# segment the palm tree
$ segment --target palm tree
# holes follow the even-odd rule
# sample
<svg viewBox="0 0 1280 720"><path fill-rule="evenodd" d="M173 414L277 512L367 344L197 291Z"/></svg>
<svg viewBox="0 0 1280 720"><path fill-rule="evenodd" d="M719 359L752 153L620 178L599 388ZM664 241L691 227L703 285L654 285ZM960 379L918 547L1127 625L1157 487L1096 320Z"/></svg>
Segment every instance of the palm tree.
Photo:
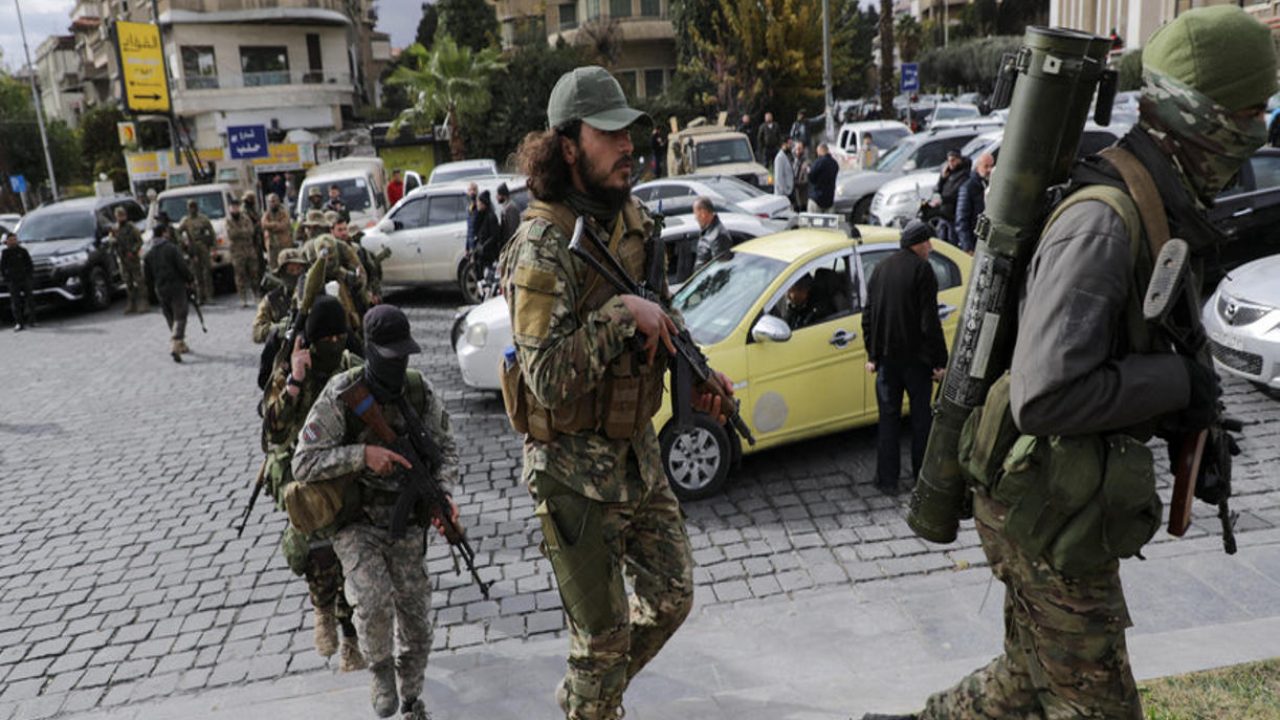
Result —
<svg viewBox="0 0 1280 720"><path fill-rule="evenodd" d="M451 36L439 33L430 51L417 42L404 51L409 57L389 76L388 83L405 86L414 103L399 115L393 123L391 130L393 137L406 122L416 132L427 132L442 117L449 134L450 152L453 160L465 159L465 147L461 130L463 119L469 119L487 110L490 104L489 77L504 67L496 49L488 48L477 52L468 47L458 45Z"/></svg>

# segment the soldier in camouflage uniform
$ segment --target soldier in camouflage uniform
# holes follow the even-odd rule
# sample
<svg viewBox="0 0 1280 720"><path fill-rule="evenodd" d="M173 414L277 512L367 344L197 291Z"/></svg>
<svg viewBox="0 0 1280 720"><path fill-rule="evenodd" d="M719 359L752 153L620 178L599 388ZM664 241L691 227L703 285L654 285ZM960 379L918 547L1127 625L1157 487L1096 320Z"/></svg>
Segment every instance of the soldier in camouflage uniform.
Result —
<svg viewBox="0 0 1280 720"><path fill-rule="evenodd" d="M268 283L273 286L259 302L252 329L252 338L255 343L264 343L273 328L282 331L293 303L296 289L309 265L300 249L288 248L280 252L277 261L277 271L269 277Z"/></svg>
<svg viewBox="0 0 1280 720"><path fill-rule="evenodd" d="M326 267L326 281L338 281L339 297L348 312L348 322L356 333L361 332L363 314L361 310L365 293L365 277L363 267L355 250L349 243L339 240L327 232L339 218L336 212L308 211L307 223L314 228L315 234L301 249L309 263L315 262L325 253L330 259Z"/></svg>
<svg viewBox="0 0 1280 720"><path fill-rule="evenodd" d="M314 217L323 217L324 209L324 193L318 185L313 185L308 190L308 206L304 209L303 222L299 223L294 236L294 246L301 246L314 236L313 227L308 223L308 219ZM320 213L314 216L313 213Z"/></svg>
<svg viewBox="0 0 1280 720"><path fill-rule="evenodd" d="M392 512L402 487L394 471L411 467L406 459L387 447L347 406L341 395L356 383L364 383L395 433L405 432L404 412L415 412L442 451L442 462L436 470L440 483L450 488L457 478L457 456L444 403L417 371L406 369L410 355L421 351L410 335L408 320L400 309L382 304L370 310L365 319L365 367L334 376L309 412L293 461L294 478L303 483L334 481L340 478L354 478L360 500L358 507L343 507L344 522L334 535L334 547L345 569L347 598L353 604L361 648L372 672L371 699L378 717L390 717L399 708L404 720L425 720L428 716L421 695L433 633L430 615L430 583L424 567L426 533L412 526L402 537L394 537L390 529ZM425 528L429 520L416 510L411 515L412 523Z"/></svg>
<svg viewBox="0 0 1280 720"><path fill-rule="evenodd" d="M177 225L177 232L188 255L189 263L196 280L198 302L203 305L210 303L213 293L212 268L212 254L216 241L216 234L209 218L200 212L198 202L194 198L187 203L188 215Z"/></svg>
<svg viewBox="0 0 1280 720"><path fill-rule="evenodd" d="M257 252L254 241L255 231L251 217L243 211L241 203L233 199L229 205L229 213L225 223L226 234L230 245L230 254L236 287L242 307L248 307L250 298L256 299L259 293Z"/></svg>
<svg viewBox="0 0 1280 720"><path fill-rule="evenodd" d="M128 219L126 209L118 206L115 212L116 227L112 228L109 241L118 263L123 281L126 287L128 302L124 314L147 312L150 307L142 270L141 250L143 243L140 233Z"/></svg>
<svg viewBox="0 0 1280 720"><path fill-rule="evenodd" d="M930 697L919 715L866 715L864 720L968 720L984 718L1144 718L1127 655L1124 631L1131 623L1119 575L1119 543L1131 543L1130 556L1156 532L1162 517L1148 443L1153 434L1170 441L1171 455L1187 434L1210 428L1203 477L1223 477L1220 462L1230 463L1230 441L1216 432L1218 381L1212 370L1175 352L1149 331L1140 313L1154 254L1146 225L1121 173L1147 173L1163 205L1169 236L1185 239L1195 257L1211 256L1222 239L1204 210L1266 139L1263 109L1276 88L1277 58L1269 30L1235 6L1218 6L1187 11L1157 31L1144 47L1140 121L1115 147L1076 166L1066 199L1045 226L1026 277L1006 401L1019 436L989 487L974 483L974 521L994 575L1005 584L1005 653L949 690ZM1024 543L1044 540L1014 520L1024 506L1039 514L1048 504L1029 489L1057 482L1070 477L1070 484L1047 495L1056 508L1087 484L1106 490L1105 531L1090 521L1086 511L1105 512L1091 501L1035 554ZM1201 482L1195 496L1214 505L1222 486ZM1129 498L1111 496L1123 492L1150 499L1130 517ZM993 392L982 412L1000 412Z"/></svg>
<svg viewBox="0 0 1280 720"><path fill-rule="evenodd" d="M359 242L359 237L363 233L357 232L355 236L351 235L349 222L335 213L333 219L331 230L333 237L354 252L363 272L365 283L364 292L358 296L357 304L362 311L381 302L381 258L389 256L390 250L385 248L386 255L376 256L368 252Z"/></svg>
<svg viewBox="0 0 1280 720"><path fill-rule="evenodd" d="M280 509L284 509L284 489L292 479L291 463L297 439L309 411L332 376L362 364L359 357L345 351L348 330L341 305L333 297L319 296L307 316L304 335L310 346L303 347L304 337L296 337L288 365L278 365L273 372L263 402L263 441L267 456L265 471L266 488ZM342 627L340 671L360 670L366 666L358 646L352 611L344 595L342 567L333 548L332 532L323 529L307 537L290 524L286 528L282 543L283 553L291 569L306 578L314 613L314 641L317 652L324 657L332 656L339 649L338 626Z"/></svg>
<svg viewBox="0 0 1280 720"><path fill-rule="evenodd" d="M261 223L265 236L268 261L271 271L275 271L280 251L294 246L291 231L291 223L288 211L283 205L278 195L272 193L267 196L267 209L262 218Z"/></svg>
<svg viewBox="0 0 1280 720"><path fill-rule="evenodd" d="M266 268L266 263L264 239L264 232L261 224L262 214L257 207L257 194L252 190L246 190L243 194L241 199L243 211L253 223L253 240L255 263L256 270L254 279L255 287L260 287Z"/></svg>
<svg viewBox="0 0 1280 720"><path fill-rule="evenodd" d="M621 86L602 68L585 66L563 76L552 91L548 111L552 129L525 137L518 155L535 201L501 258L502 282L510 307L517 362L506 367L503 385L510 407L523 406L511 418L516 429L525 433L523 477L535 499L544 540L542 546L553 567L570 630L568 671L556 692L557 702L569 720L600 720L618 715L628 683L659 651L687 616L693 601L692 558L681 510L665 476L651 419L660 402L670 336L681 319L669 317L659 305L634 295L619 295L567 249L575 218L582 217L612 246L633 277L643 277L654 224L630 193L632 145L628 128L645 115L628 107ZM719 414L699 393L701 409ZM635 592L628 598L624 578L629 579Z"/></svg>

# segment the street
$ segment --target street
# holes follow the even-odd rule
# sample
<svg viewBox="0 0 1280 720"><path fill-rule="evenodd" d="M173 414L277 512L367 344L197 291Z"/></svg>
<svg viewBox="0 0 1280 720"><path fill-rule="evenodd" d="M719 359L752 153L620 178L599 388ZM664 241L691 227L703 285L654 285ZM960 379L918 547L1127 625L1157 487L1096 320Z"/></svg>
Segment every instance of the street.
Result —
<svg viewBox="0 0 1280 720"><path fill-rule="evenodd" d="M261 498L242 539L235 532L261 458L255 377L260 347L249 342L251 314L225 295L205 312L209 334L201 333L193 313L187 339L194 353L176 365L167 354L167 333L159 313L122 317L122 300L103 313L53 312L33 331L0 335L0 363L5 381L0 419L0 720L65 715L276 679L302 677L322 688L336 670L312 650L311 610L303 580L292 575L277 548L285 517ZM747 457L724 495L685 505L696 564L696 616L754 607L756 600L784 604L851 586L928 575L944 578L985 563L970 522L955 545L939 547L917 540L904 521L909 496L885 497L872 487L875 430L866 428ZM386 300L406 308L424 353L412 359L445 398L459 442L462 482L456 496L484 578L497 580L487 602L465 574L455 574L446 545L435 537L428 555L437 630L435 663L460 663L470 654L555 638L565 626L526 490L519 485L520 448L496 396L465 388L448 342L456 296L416 290L389 294ZM1280 489L1280 403L1228 378L1225 398L1230 413L1246 423L1234 484L1240 547L1280 542ZM1145 554L1161 558L1211 550L1220 528L1211 508L1198 503L1188 541L1173 540L1161 529ZM1273 609L1280 594L1274 575L1258 575L1258 586L1242 590ZM1168 473L1161 446L1158 472L1168 502ZM365 677L352 674L340 683L361 686ZM997 591L985 610L999 608Z"/></svg>

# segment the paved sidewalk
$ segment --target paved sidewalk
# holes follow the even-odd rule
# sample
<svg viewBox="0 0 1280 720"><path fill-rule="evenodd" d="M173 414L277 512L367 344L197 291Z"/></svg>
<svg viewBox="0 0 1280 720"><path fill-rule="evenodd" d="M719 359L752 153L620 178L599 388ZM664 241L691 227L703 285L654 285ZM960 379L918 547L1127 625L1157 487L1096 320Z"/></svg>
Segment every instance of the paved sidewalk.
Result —
<svg viewBox="0 0 1280 720"><path fill-rule="evenodd" d="M918 708L930 692L947 687L1000 650L1002 587L988 585L989 572L978 568L926 576L883 580L772 599L701 607L657 660L643 673L628 693L628 719L641 720L688 718L699 720L833 720L859 716L867 710L906 711ZM1139 679L1262 659L1276 654L1280 625L1280 530L1255 533L1235 557L1224 556L1215 537L1184 541L1175 556L1159 545L1148 562L1126 562L1123 573L1136 626L1129 631L1130 650ZM550 691L562 672L566 640L545 639L526 642L504 641L433 658L426 690L436 719L537 720L557 718ZM247 717L277 720L373 717L367 701L367 674L313 673L73 717L85 720L242 720Z"/></svg>

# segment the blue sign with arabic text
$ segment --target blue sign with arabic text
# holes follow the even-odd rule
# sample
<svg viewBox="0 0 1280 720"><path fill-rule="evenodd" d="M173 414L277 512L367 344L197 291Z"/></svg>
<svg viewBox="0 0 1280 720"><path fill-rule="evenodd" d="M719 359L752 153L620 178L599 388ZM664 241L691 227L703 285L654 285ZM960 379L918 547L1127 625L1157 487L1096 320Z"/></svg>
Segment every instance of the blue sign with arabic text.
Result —
<svg viewBox="0 0 1280 720"><path fill-rule="evenodd" d="M266 158L270 155L269 151L266 126L261 125L252 126L227 126L229 157L234 160L245 159Z"/></svg>
<svg viewBox="0 0 1280 720"><path fill-rule="evenodd" d="M25 176L20 174L18 175L10 175L9 178L10 187L14 193L19 194L23 193L27 191L28 185Z"/></svg>
<svg viewBox="0 0 1280 720"><path fill-rule="evenodd" d="M919 91L919 67L917 63L901 63L901 92Z"/></svg>

